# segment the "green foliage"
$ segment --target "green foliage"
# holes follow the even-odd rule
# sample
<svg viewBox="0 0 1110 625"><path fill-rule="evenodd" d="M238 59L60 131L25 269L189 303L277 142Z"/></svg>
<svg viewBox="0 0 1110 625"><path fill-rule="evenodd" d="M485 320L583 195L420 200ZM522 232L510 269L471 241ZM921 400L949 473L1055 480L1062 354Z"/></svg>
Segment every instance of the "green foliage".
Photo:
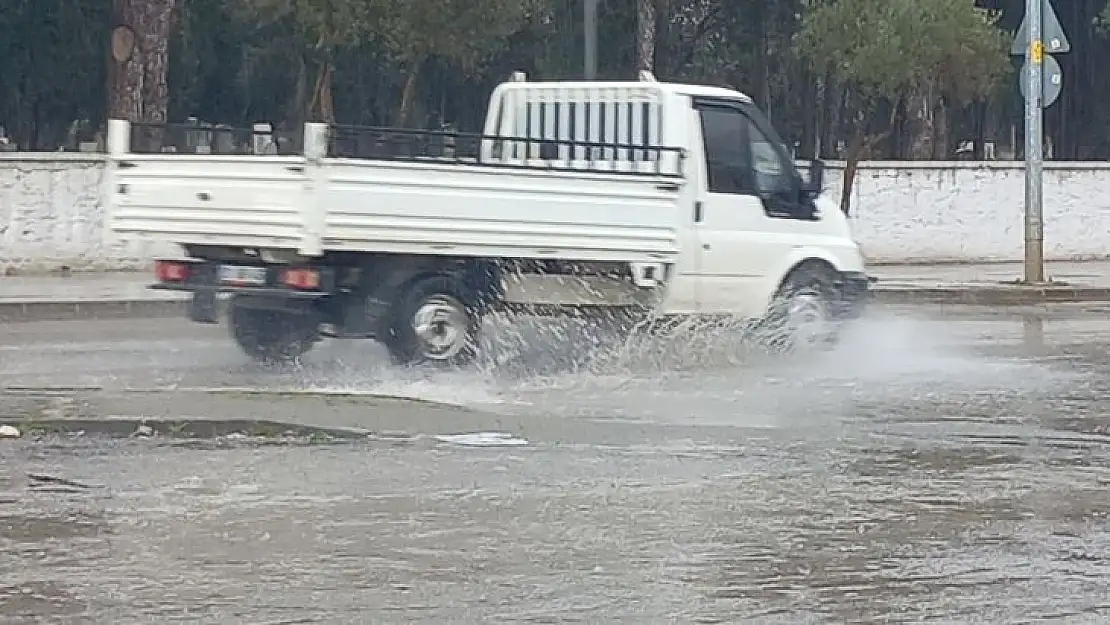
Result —
<svg viewBox="0 0 1110 625"><path fill-rule="evenodd" d="M997 27L997 15L977 8L971 0L818 0L811 3L796 39L796 50L816 71L830 69L836 77L851 84L866 98L886 97L892 100L930 84L963 101L986 95L1008 71L1007 35Z"/></svg>
<svg viewBox="0 0 1110 625"><path fill-rule="evenodd" d="M380 0L383 18L378 35L385 47L403 64L415 64L433 56L449 61L465 72L472 73L481 68L482 64L504 48L508 37L520 30L543 6L539 0Z"/></svg>
<svg viewBox="0 0 1110 625"><path fill-rule="evenodd" d="M396 122L405 123L413 107L418 75L423 64L431 58L437 58L468 76L482 70L484 63L504 49L507 39L521 28L544 5L541 0L234 0L240 19L255 26L255 41L261 39L264 32L284 29L292 33L304 55L295 65L308 61L315 67L316 78L309 97L308 114L330 121L335 118L332 96L332 85L336 58L369 46L389 59L405 77Z"/></svg>
<svg viewBox="0 0 1110 625"><path fill-rule="evenodd" d="M256 24L260 29L278 24L291 24L301 41L315 51L330 52L369 41L381 46L401 63L417 63L432 56L448 59L466 71L473 71L503 47L505 41L543 6L540 0L237 0L240 15Z"/></svg>
<svg viewBox="0 0 1110 625"><path fill-rule="evenodd" d="M109 28L109 3L104 0L1 0L0 5L0 123L19 145L37 148L67 143L71 123L87 119L96 120L104 114L105 34Z"/></svg>
<svg viewBox="0 0 1110 625"><path fill-rule="evenodd" d="M177 122L192 114L206 121L243 126L264 120L294 128L309 114L346 123L435 125L444 120L468 131L479 128L490 89L514 70L524 70L533 79L579 79L583 65L583 0L179 0L169 58L169 118ZM1023 115L1006 52L1009 36L999 31L993 15L973 8L977 4L1004 10L1006 28L1016 29L1025 5L1020 0L657 0L655 73L660 79L727 85L749 93L772 116L781 132L807 156L820 146L824 158L840 158L834 146L850 140L861 110L868 119L871 137L893 128L884 158L903 158L929 129L911 123L927 99L943 105L934 143L942 147L970 139L1004 142ZM106 39L111 27L112 0L1 0L0 7L0 123L18 145L45 150L72 143L73 122L89 118L92 130L80 133L83 141L104 122ZM1045 118L1058 155L1110 155L1110 118L1101 103L1110 99L1110 74L1097 71L1102 59L1110 58L1110 9L1108 0L1061 0L1055 4L1072 44L1064 100L1055 106L1068 112ZM636 1L602 0L599 10L599 77L625 80L635 75ZM899 102L918 106L912 113Z"/></svg>
<svg viewBox="0 0 1110 625"><path fill-rule="evenodd" d="M291 24L302 42L320 51L327 51L341 45L353 45L381 24L381 3L374 0L234 0L239 3L233 9L241 17L251 21L261 30L276 24Z"/></svg>

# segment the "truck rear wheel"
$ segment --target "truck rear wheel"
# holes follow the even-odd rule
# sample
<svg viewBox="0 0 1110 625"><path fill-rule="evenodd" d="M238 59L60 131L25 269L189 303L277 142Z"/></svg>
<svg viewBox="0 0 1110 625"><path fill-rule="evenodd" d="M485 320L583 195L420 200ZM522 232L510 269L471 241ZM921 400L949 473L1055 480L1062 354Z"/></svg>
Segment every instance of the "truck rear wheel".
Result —
<svg viewBox="0 0 1110 625"><path fill-rule="evenodd" d="M234 340L245 353L257 361L268 364L278 364L294 362L313 347L320 338L318 318L311 314L252 307L238 296L232 299L229 309L229 322Z"/></svg>
<svg viewBox="0 0 1110 625"><path fill-rule="evenodd" d="M421 364L433 364L443 366L461 366L469 363L476 357L481 319L474 305L475 298L459 280L444 274L419 279L404 288L392 307L389 327L383 341L395 362L406 365Z"/></svg>

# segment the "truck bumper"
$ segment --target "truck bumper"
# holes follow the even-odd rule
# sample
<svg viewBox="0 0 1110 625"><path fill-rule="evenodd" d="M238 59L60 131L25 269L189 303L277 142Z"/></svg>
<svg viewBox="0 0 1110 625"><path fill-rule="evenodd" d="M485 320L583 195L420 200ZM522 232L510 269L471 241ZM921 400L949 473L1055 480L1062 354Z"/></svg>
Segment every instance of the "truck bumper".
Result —
<svg viewBox="0 0 1110 625"><path fill-rule="evenodd" d="M280 310L299 311L311 309L316 302L329 295L335 288L335 272L329 269L316 270L319 275L319 283L316 289L304 290L290 287L282 283L278 275L283 267L267 267L265 279L254 285L248 286L222 283L219 278L219 263L191 260L160 261L188 267L187 271L172 280L161 280L149 286L153 289L192 293L187 315L192 321L202 323L216 323L219 316L219 301L222 296L248 296L252 307Z"/></svg>

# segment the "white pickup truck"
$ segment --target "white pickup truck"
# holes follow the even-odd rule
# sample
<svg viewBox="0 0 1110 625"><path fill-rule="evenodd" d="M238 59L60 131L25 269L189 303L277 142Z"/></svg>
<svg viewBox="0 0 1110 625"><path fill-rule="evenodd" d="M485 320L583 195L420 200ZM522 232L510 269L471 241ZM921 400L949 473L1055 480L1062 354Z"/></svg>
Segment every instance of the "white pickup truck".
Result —
<svg viewBox="0 0 1110 625"><path fill-rule="evenodd" d="M114 239L141 238L179 243L183 257L156 261L156 288L193 292L189 318L206 324L218 322L217 293L231 293L227 313L233 337L248 354L263 361L296 359L323 337L376 339L386 345L396 362L462 364L475 356L483 317L499 307L536 312L601 311L654 317L729 316L776 324L787 348L831 339L841 320L859 315L869 292L864 260L844 214L822 194L822 163L814 161L803 178L765 115L742 93L722 88L658 82L648 73L628 82L529 82L519 73L492 92L484 132L476 134L305 124L303 137L278 137L257 129L239 137L216 129L185 131L192 140L180 141L173 126L149 127L109 121L108 230Z"/></svg>

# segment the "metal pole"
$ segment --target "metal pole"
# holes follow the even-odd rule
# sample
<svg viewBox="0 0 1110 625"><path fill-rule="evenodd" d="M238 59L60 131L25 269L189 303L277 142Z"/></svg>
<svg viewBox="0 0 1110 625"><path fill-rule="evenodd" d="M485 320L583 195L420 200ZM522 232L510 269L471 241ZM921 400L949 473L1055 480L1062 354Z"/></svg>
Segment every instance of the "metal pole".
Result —
<svg viewBox="0 0 1110 625"><path fill-rule="evenodd" d="M1029 283L1042 283L1045 278L1043 255L1043 197L1042 193L1043 147L1043 63L1044 48L1042 37L1043 0L1026 0L1029 39L1026 54L1026 60L1029 67L1027 93L1025 104L1025 162L1026 166L1025 185L1025 281Z"/></svg>
<svg viewBox="0 0 1110 625"><path fill-rule="evenodd" d="M598 0L584 0L584 70L586 80L595 80L597 73L597 44L598 30L597 26Z"/></svg>

